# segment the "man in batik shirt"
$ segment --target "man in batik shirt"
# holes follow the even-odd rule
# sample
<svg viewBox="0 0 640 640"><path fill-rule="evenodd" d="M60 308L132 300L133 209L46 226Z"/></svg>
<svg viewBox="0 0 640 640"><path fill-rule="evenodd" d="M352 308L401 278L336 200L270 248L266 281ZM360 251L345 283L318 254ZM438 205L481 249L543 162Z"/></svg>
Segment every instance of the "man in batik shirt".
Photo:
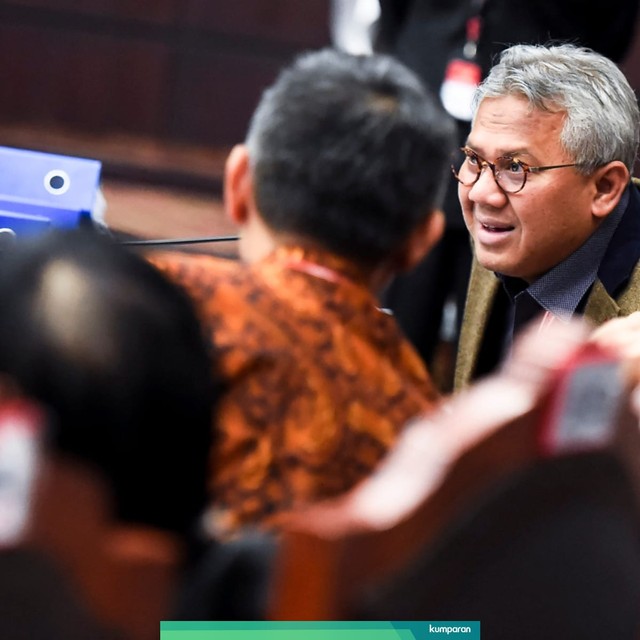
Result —
<svg viewBox="0 0 640 640"><path fill-rule="evenodd" d="M199 306L228 389L214 424L218 435L211 462L211 492L217 530L227 533L247 523L276 527L283 514L303 504L338 495L369 474L410 418L432 408L438 396L417 354L402 335L393 317L378 307L376 295L395 273L412 267L438 239L442 231L442 185L453 140L453 126L413 73L386 56L358 57L326 50L302 56L266 91L254 115L245 144L235 147L226 163L225 202L227 212L240 227L240 262L184 254L155 255L151 259L186 287Z"/></svg>

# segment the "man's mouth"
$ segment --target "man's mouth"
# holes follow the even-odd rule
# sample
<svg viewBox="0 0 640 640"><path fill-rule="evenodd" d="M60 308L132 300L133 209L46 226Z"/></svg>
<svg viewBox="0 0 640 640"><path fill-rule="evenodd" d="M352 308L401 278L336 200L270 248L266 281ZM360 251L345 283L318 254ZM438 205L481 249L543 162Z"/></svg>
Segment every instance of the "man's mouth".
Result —
<svg viewBox="0 0 640 640"><path fill-rule="evenodd" d="M515 228L509 225L505 225L491 224L480 223L482 228L483 229L493 233L501 233L511 231Z"/></svg>

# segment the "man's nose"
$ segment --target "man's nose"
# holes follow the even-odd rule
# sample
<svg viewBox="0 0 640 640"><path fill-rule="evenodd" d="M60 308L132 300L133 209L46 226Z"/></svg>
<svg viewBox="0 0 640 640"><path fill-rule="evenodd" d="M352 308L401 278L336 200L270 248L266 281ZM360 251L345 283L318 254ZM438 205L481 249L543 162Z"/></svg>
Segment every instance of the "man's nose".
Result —
<svg viewBox="0 0 640 640"><path fill-rule="evenodd" d="M469 191L469 199L474 202L488 204L494 207L504 206L507 198L505 194L497 183L491 166L484 164L481 170L480 175Z"/></svg>

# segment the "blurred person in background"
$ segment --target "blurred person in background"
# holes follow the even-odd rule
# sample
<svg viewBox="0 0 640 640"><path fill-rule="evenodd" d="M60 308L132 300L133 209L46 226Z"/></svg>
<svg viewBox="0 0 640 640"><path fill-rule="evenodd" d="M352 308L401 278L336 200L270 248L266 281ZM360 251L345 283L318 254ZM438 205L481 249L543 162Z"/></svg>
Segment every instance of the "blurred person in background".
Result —
<svg viewBox="0 0 640 640"><path fill-rule="evenodd" d="M33 464L33 498L29 506L25 536L1 552L0 636L8 638L134 638L138 640L158 638L159 620L169 617L180 587L183 567L199 547L199 520L207 500L208 457L212 444L211 420L218 392L210 354L190 299L142 258L93 231L47 232L34 239L18 241L0 254L0 368L3 396L0 409L10 411L1 426L26 420L39 442ZM22 394L39 406L42 415L33 419L33 411L16 411L3 395Z"/></svg>

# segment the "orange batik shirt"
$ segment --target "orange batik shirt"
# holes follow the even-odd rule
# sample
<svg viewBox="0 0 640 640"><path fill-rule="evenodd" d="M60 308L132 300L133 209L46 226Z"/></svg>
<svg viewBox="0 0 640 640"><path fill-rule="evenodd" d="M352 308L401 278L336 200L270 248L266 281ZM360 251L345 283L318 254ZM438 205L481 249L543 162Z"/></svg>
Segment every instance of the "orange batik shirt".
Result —
<svg viewBox="0 0 640 640"><path fill-rule="evenodd" d="M341 494L369 474L394 441L408 419L433 407L438 396L417 354L401 334L393 317L380 310L372 293L352 275L346 263L334 256L295 248L280 248L266 259L250 265L208 256L180 254L154 255L151 260L187 289L199 308L205 327L212 339L219 370L227 387L214 426L218 433L211 461L211 487L216 524L225 534L243 525L277 526L279 515L304 504Z"/></svg>

